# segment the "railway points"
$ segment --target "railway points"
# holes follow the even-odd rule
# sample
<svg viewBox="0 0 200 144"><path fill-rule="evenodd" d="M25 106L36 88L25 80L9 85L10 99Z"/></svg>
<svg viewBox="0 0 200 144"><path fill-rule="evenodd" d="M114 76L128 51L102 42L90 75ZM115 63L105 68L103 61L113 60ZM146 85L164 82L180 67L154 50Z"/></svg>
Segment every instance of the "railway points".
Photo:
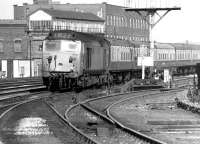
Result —
<svg viewBox="0 0 200 144"><path fill-rule="evenodd" d="M2 141L8 143L15 143L17 142L22 144L31 143L35 143L39 142L52 144L73 143L80 143L69 129L67 129L67 126L63 124L60 120L52 111L46 104L41 101L32 101L27 103L18 105L16 108L11 111L8 111L1 120L4 122L0 124L1 130L0 130ZM8 140L7 137L11 137Z"/></svg>
<svg viewBox="0 0 200 144"><path fill-rule="evenodd" d="M60 113L61 119L64 116L66 109L74 105L73 102L72 98L76 95L78 104L79 106L79 102L83 102L83 101L88 99L88 103L86 103L86 105L91 106L92 110L95 107L101 114L107 116L105 111L108 106L115 101L122 99L126 97L131 97L131 95L136 95L140 93L141 95L145 93L145 92L152 93L152 94L160 90L147 91L143 91L130 93L126 93L124 96L122 93L115 97L116 94L111 94L110 98L104 93L105 89L96 89L98 90L93 89L89 89L79 93L71 92L67 92L57 93L57 92L46 94L47 96L45 99L45 101L50 104L49 105ZM122 141L123 142L127 142L129 143L134 141L135 142L140 142L141 140L137 138L134 138L131 140L128 138L133 137L132 134L127 134L123 132L123 134L121 134L121 130L117 128L115 132L115 130L111 132L117 133L116 135L120 137ZM96 129L100 135L104 137L105 136L104 132L110 132L107 128L107 126L112 129L107 123L104 127L104 124L100 122L101 127L97 127L93 125L96 125L95 122L90 122L89 120L89 126L87 125L86 127L92 127L93 130ZM71 130L78 135L79 139L79 140L83 141L87 143L91 137L94 138L94 135L90 135L91 133L89 134L89 138L87 138L87 132L86 135L79 132L80 130L76 128L80 128L81 127L77 127L71 128L74 126L72 125L70 126ZM89 99L94 98L97 100L99 99L99 103L92 100L90 104L89 100ZM63 120L60 121L64 121L64 123L67 123L67 119ZM98 138L94 140L100 141L103 140ZM116 138L112 139L116 144ZM103 102L103 95L105 99L106 102ZM7 109L5 108L0 110L2 110L2 111ZM97 98L97 97L101 97L102 98ZM10 104L7 108L9 108ZM72 113L72 115L76 115L74 114ZM117 143L120 142L119 140ZM71 117L68 118L71 119ZM77 118L80 119L80 117ZM117 88L112 88L115 89ZM114 89L113 92L115 91ZM122 90L117 90L120 91ZM87 120L86 123L88 122ZM123 140L126 139L125 141Z"/></svg>
<svg viewBox="0 0 200 144"><path fill-rule="evenodd" d="M198 139L199 128L198 130L199 124L199 116L187 112L176 107L176 103L174 99L175 97L179 97L179 99L183 99L187 92L188 91L184 92L178 93L174 95L171 92L160 95L157 95L157 97L129 98L128 99L119 101L112 105L108 110L109 115L112 117L112 120L117 120L122 126L127 127L131 129L136 129L140 132L152 137L157 138L168 143L172 144L176 143L185 144L190 140L194 143L198 143L199 137Z"/></svg>
<svg viewBox="0 0 200 144"><path fill-rule="evenodd" d="M37 143L70 143L74 144L84 143L88 144L110 143L114 144L119 143L154 144L177 143L184 144L192 139L196 144L200 133L200 117L178 108L177 104L195 113L199 113L199 109L182 99L186 94L184 90L179 96L179 92L191 86L194 81L193 77L177 77L181 75L195 74L196 63L200 62L200 45L188 42L184 43L162 43L153 41L152 28L158 23L170 12L180 10L180 7L172 6L161 7L162 0L143 0L144 7L136 7L140 5L140 0L135 0L135 8L130 6L133 0L125 0L126 6L119 6L107 3L95 4L55 4L49 0L34 0L32 5L26 3L21 6L14 5L14 20L1 20L0 24L3 28L0 41L0 50L3 55L0 64L0 143ZM8 54L14 47L14 52L12 56ZM42 76L34 79L24 77ZM11 79L14 77L23 77L18 79ZM151 4L157 3L156 8ZM11 33L6 33L8 28ZM50 90L41 92L42 89ZM18 29L23 31L17 33ZM167 5L169 0L165 0ZM174 95L179 98L174 99ZM9 42L7 46L7 37Z"/></svg>

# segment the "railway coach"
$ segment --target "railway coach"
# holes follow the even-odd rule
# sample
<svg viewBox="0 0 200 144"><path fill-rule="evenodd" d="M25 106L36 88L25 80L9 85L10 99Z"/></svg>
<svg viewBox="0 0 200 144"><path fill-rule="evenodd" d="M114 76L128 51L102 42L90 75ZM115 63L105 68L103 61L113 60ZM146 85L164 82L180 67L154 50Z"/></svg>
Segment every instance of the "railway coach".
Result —
<svg viewBox="0 0 200 144"><path fill-rule="evenodd" d="M195 72L195 65L200 62L200 45L195 44L183 43L155 43L154 56L154 68L158 70L159 71L163 71L163 69L169 69L173 75L183 75L194 74Z"/></svg>

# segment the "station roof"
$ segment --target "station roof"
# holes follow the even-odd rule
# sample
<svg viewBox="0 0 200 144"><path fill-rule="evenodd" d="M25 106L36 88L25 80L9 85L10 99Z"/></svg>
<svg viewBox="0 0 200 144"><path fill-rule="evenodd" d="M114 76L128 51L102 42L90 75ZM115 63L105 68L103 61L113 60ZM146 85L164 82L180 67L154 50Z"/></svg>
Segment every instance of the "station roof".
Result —
<svg viewBox="0 0 200 144"><path fill-rule="evenodd" d="M66 11L53 9L47 9L41 8L43 9L38 9L29 15L29 16L36 12L36 11L41 10L45 12L54 18L59 19L65 19L78 20L93 21L100 22L104 22L104 20L97 16L91 13L85 12L70 11Z"/></svg>
<svg viewBox="0 0 200 144"><path fill-rule="evenodd" d="M169 49L184 50L192 50L190 49L195 50L200 50L200 45L196 44L186 43L160 43L156 42L155 44L155 48L160 49Z"/></svg>
<svg viewBox="0 0 200 144"><path fill-rule="evenodd" d="M168 43L157 43L156 41L155 46L155 48L164 49L174 49L174 46Z"/></svg>
<svg viewBox="0 0 200 144"><path fill-rule="evenodd" d="M195 50L200 50L200 45L193 44L187 43L174 43L170 45L173 45L176 49L177 50L192 50L190 49Z"/></svg>

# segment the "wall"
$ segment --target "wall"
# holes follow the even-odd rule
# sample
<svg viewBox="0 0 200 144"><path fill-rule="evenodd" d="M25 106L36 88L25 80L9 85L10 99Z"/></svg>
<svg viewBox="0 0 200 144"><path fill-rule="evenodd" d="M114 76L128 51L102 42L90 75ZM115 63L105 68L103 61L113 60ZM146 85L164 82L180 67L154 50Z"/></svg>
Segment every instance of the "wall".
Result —
<svg viewBox="0 0 200 144"><path fill-rule="evenodd" d="M0 59L23 59L27 58L28 53L27 48L28 43L27 42L27 38L25 32L25 25L1 24L1 21L0 24L0 39L3 45L3 51L0 52ZM18 39L22 40L21 47L21 52L16 52L14 48L14 40L15 40Z"/></svg>

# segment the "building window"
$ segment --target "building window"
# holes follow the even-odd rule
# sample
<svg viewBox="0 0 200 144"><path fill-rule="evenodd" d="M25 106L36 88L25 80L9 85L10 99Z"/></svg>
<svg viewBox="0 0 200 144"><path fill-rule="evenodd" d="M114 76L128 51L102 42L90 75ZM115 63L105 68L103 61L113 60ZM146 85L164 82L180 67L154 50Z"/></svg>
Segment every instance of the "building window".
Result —
<svg viewBox="0 0 200 144"><path fill-rule="evenodd" d="M118 19L116 15L115 18L115 26L118 26Z"/></svg>
<svg viewBox="0 0 200 144"><path fill-rule="evenodd" d="M0 53L3 53L4 51L4 47L3 40L0 40Z"/></svg>
<svg viewBox="0 0 200 144"><path fill-rule="evenodd" d="M109 24L109 16L107 16L107 22L106 20L108 26Z"/></svg>
<svg viewBox="0 0 200 144"><path fill-rule="evenodd" d="M135 19L133 17L132 22L132 27L135 28Z"/></svg>
<svg viewBox="0 0 200 144"><path fill-rule="evenodd" d="M121 25L123 28L124 25L124 21L122 16L121 18Z"/></svg>
<svg viewBox="0 0 200 144"><path fill-rule="evenodd" d="M125 20L124 24L125 22L125 27L129 26L128 25L127 22L128 24L127 19L125 16L124 22Z"/></svg>
<svg viewBox="0 0 200 144"><path fill-rule="evenodd" d="M139 20L135 19L135 27L137 30L138 26L138 21Z"/></svg>
<svg viewBox="0 0 200 144"><path fill-rule="evenodd" d="M138 29L140 29L141 28L141 24L139 18L138 20Z"/></svg>
<svg viewBox="0 0 200 144"><path fill-rule="evenodd" d="M118 15L117 19L118 27L120 26L120 17Z"/></svg>
<svg viewBox="0 0 200 144"><path fill-rule="evenodd" d="M30 30L47 30L51 29L52 26L51 21L30 21Z"/></svg>
<svg viewBox="0 0 200 144"><path fill-rule="evenodd" d="M112 18L112 16L110 16L110 25L113 25Z"/></svg>
<svg viewBox="0 0 200 144"><path fill-rule="evenodd" d="M14 41L14 51L17 52L22 52L22 40L21 39L17 39L15 40Z"/></svg>
<svg viewBox="0 0 200 144"><path fill-rule="evenodd" d="M115 27L116 23L116 18L117 17L113 16L113 24Z"/></svg>

